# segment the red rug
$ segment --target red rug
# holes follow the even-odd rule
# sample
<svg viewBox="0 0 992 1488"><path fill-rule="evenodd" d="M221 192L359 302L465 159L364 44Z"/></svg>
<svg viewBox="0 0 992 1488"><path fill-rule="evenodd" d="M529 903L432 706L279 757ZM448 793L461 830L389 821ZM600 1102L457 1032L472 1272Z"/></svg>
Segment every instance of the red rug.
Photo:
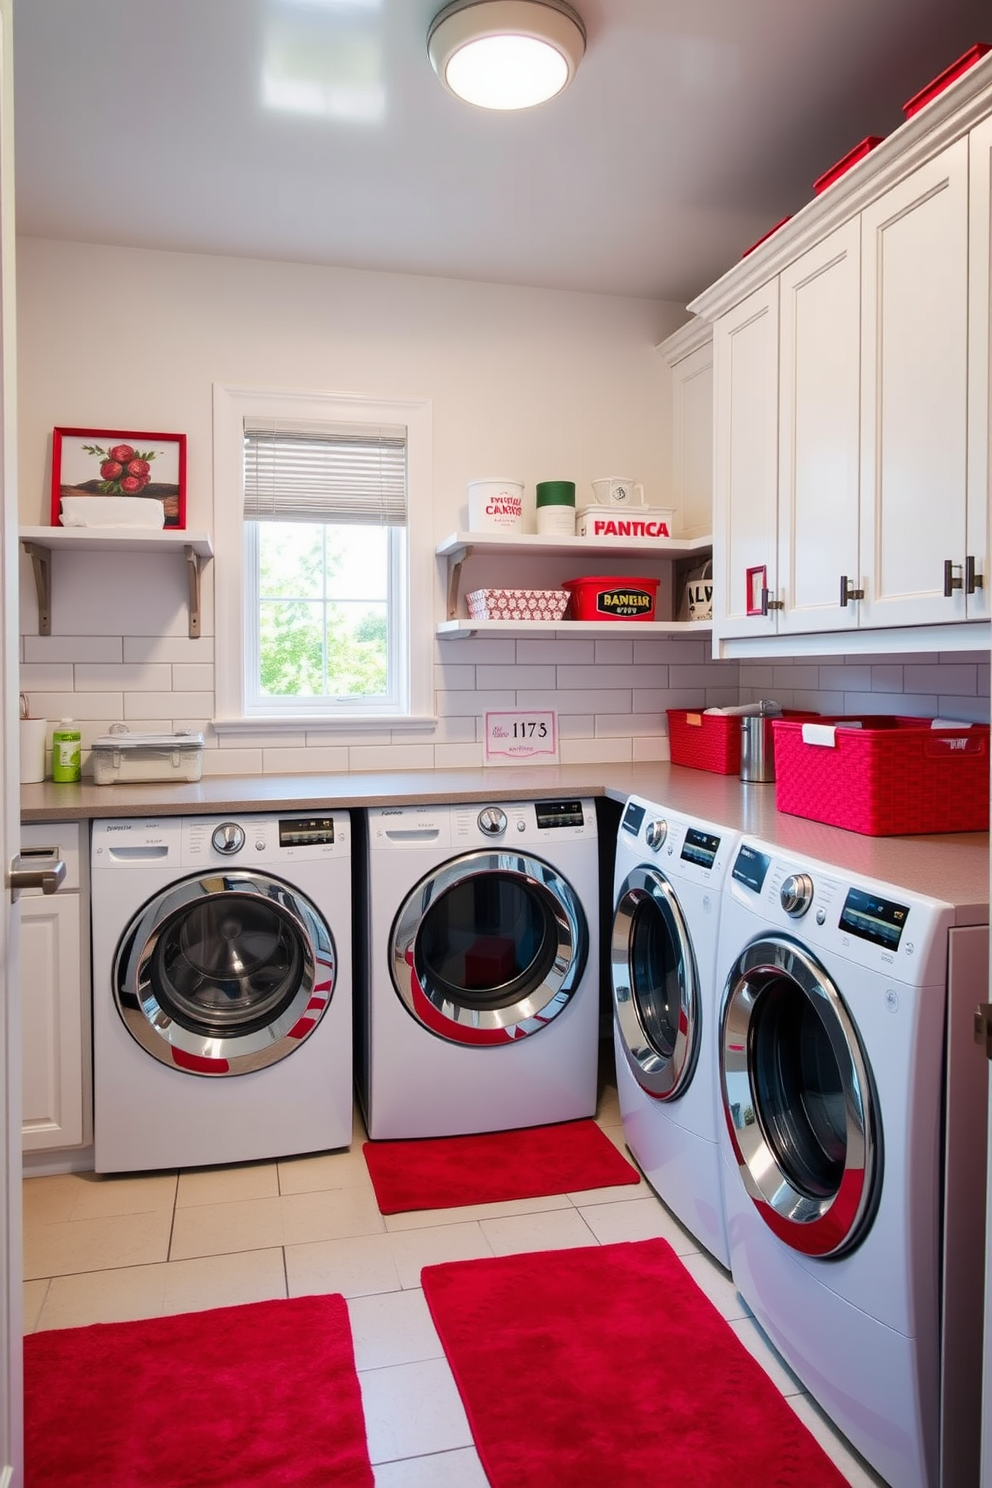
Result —
<svg viewBox="0 0 992 1488"><path fill-rule="evenodd" d="M389 1214L413 1210L457 1207L566 1193L639 1182L639 1174L591 1118L567 1123L484 1134L425 1139L365 1142L363 1151L381 1214Z"/></svg>
<svg viewBox="0 0 992 1488"><path fill-rule="evenodd" d="M340 1295L325 1295L231 1307L148 1320L42 1332L25 1337L25 1488L244 1488L248 1484L288 1488L373 1488L346 1302Z"/></svg>
<svg viewBox="0 0 992 1488"><path fill-rule="evenodd" d="M691 1485L698 1488L846 1488L846 1481L689 1275L665 1240L647 1241L434 1265L422 1269L423 1289L462 1398L479 1454L493 1488L645 1488L646 1484Z"/></svg>

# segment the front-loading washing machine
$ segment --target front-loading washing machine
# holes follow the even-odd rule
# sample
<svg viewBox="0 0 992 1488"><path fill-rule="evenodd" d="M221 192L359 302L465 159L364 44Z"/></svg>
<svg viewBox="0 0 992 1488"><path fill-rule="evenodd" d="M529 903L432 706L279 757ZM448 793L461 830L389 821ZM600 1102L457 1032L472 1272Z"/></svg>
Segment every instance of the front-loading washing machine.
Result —
<svg viewBox="0 0 992 1488"><path fill-rule="evenodd" d="M974 1295L983 1271L986 1073L972 1041L972 1014L988 983L988 927L956 924L954 906L746 840L739 846L725 889L718 958L725 976L720 1029L720 1078L725 1120L721 1136L727 1220L733 1280L761 1326L824 1410L892 1488L958 1488L978 1481L982 1308Z"/></svg>
<svg viewBox="0 0 992 1488"><path fill-rule="evenodd" d="M491 804L384 807L368 811L363 902L368 908L362 948L367 962L359 1027L358 1085L370 1138L446 1137L553 1123L594 1115L596 1109L599 1024L598 844L593 801L571 798Z"/></svg>
<svg viewBox="0 0 992 1488"><path fill-rule="evenodd" d="M98 1172L187 1167L263 1159L348 1146L351 1139L353 1108L351 924L351 837L349 812L331 812L96 821L91 839L95 1167Z"/></svg>
<svg viewBox="0 0 992 1488"><path fill-rule="evenodd" d="M711 823L687 817L634 795L627 801L618 829L614 879L614 912L611 953L617 1087L626 1143L654 1190L699 1242L726 1268L730 1263L724 1215L718 1124L721 1120L718 1090L717 1023L719 992L716 982L717 933L723 883L739 834Z"/></svg>

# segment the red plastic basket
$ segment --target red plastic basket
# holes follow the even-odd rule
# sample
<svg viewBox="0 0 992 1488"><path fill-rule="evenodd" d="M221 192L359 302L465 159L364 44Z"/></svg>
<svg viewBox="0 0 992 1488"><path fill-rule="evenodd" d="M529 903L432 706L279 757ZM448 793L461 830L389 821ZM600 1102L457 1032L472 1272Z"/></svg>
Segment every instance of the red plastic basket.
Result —
<svg viewBox="0 0 992 1488"><path fill-rule="evenodd" d="M708 714L700 710L667 709L671 763L722 774L735 775L740 774L741 742L741 720L739 715ZM782 716L808 720L820 717L816 713L785 710Z"/></svg>
<svg viewBox="0 0 992 1488"><path fill-rule="evenodd" d="M815 181L813 187L814 194L820 194L825 190L880 144L884 141L882 136L868 136L848 152Z"/></svg>
<svg viewBox="0 0 992 1488"><path fill-rule="evenodd" d="M911 117L941 93L954 81L961 76L992 50L988 43L976 43L958 59L946 68L903 105L903 111L907 119Z"/></svg>
<svg viewBox="0 0 992 1488"><path fill-rule="evenodd" d="M876 716L853 719L822 718L820 724L837 724L831 745L804 741L802 720L774 720L776 767L776 804L779 811L827 823L867 835L880 836L989 830L989 725L978 725L933 729L929 719Z"/></svg>

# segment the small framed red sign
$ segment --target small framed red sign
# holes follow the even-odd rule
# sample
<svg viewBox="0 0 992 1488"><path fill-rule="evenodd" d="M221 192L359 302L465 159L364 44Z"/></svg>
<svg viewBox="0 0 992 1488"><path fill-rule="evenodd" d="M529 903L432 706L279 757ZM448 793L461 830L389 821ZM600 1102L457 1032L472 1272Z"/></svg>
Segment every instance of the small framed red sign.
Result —
<svg viewBox="0 0 992 1488"><path fill-rule="evenodd" d="M51 525L90 525L85 518L85 500L93 498L129 498L161 503L162 519L139 524L182 530L186 525L186 435L99 429L56 427L53 432L51 506Z"/></svg>
<svg viewBox="0 0 992 1488"><path fill-rule="evenodd" d="M746 571L746 615L759 615L767 613L767 603L765 597L767 593L767 565L749 567Z"/></svg>

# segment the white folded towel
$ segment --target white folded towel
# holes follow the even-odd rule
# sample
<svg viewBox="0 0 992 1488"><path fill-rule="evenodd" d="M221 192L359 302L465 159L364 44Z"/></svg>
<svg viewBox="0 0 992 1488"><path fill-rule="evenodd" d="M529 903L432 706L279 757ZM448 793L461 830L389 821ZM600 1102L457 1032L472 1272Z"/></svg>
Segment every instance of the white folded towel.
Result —
<svg viewBox="0 0 992 1488"><path fill-rule="evenodd" d="M164 505L161 500L149 497L94 497L63 497L61 501L62 525L66 527L162 529L165 521Z"/></svg>
<svg viewBox="0 0 992 1488"><path fill-rule="evenodd" d="M781 705L776 702L768 700L764 700L757 702L735 706L707 708L705 714L723 716L778 716L783 712Z"/></svg>

